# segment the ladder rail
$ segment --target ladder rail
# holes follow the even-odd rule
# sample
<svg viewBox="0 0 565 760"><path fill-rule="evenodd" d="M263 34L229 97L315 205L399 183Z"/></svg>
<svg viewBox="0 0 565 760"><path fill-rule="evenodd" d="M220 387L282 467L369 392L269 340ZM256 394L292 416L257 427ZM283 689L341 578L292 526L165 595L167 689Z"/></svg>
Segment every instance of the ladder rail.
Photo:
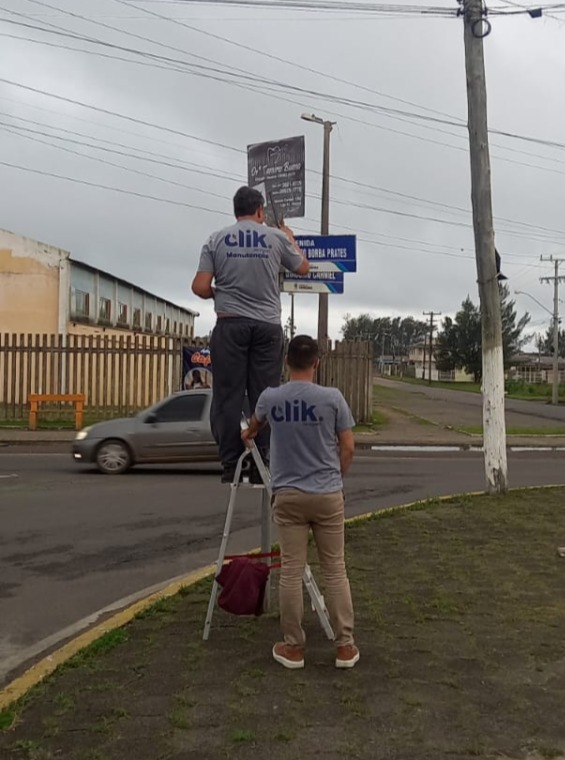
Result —
<svg viewBox="0 0 565 760"><path fill-rule="evenodd" d="M261 477L262 485L258 487L263 489L261 527L262 539L261 552L270 553L272 544L271 536L272 525L271 512L272 489L270 472L266 466L254 441L252 441L250 446L242 453L238 461L233 481L230 485L230 493L218 559L204 627L203 640L208 640L210 633L212 620L219 589L219 585L216 579L224 564L238 492L241 485L240 480L245 459L251 456ZM324 599L315 580L309 565L307 564L304 571L303 579L304 585L309 595L312 607L318 616L321 625L329 641L335 638ZM270 598L270 584L268 580L265 596L265 605L268 609ZM245 429L248 425L247 421L242 414L241 428ZM271 559L266 557L267 564L271 566Z"/></svg>

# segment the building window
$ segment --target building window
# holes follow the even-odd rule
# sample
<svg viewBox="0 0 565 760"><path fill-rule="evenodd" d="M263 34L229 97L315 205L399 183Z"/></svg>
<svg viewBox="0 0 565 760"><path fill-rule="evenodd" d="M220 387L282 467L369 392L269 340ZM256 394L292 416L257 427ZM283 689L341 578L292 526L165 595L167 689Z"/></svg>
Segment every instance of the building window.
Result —
<svg viewBox="0 0 565 760"><path fill-rule="evenodd" d="M111 300L107 298L100 297L99 302L99 319L105 321L111 321Z"/></svg>
<svg viewBox="0 0 565 760"><path fill-rule="evenodd" d="M177 333L177 323L175 320L174 325L174 335L178 334Z"/></svg>
<svg viewBox="0 0 565 760"><path fill-rule="evenodd" d="M89 317L90 311L90 294L87 292L79 290L75 290L75 316Z"/></svg>
<svg viewBox="0 0 565 760"><path fill-rule="evenodd" d="M141 327L141 308L134 308L133 313L133 327L136 328L140 329Z"/></svg>
<svg viewBox="0 0 565 760"><path fill-rule="evenodd" d="M120 325L128 325L128 308L127 304L119 303L118 308L118 320L117 320Z"/></svg>
<svg viewBox="0 0 565 760"><path fill-rule="evenodd" d="M145 330L150 331L152 330L152 314L148 311L145 315Z"/></svg>
<svg viewBox="0 0 565 760"><path fill-rule="evenodd" d="M165 328L166 334L169 334L170 332L170 319L168 318L166 319Z"/></svg>
<svg viewBox="0 0 565 760"><path fill-rule="evenodd" d="M156 331L159 333L163 332L162 331L162 316L158 315L160 316L157 316L156 325Z"/></svg>

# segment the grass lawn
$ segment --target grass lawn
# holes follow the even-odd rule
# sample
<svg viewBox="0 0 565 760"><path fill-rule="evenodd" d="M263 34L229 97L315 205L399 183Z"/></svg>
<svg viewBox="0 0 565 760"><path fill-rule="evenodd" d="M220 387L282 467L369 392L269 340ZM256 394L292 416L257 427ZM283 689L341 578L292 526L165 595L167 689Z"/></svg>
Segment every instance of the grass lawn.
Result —
<svg viewBox="0 0 565 760"><path fill-rule="evenodd" d="M507 384L507 398L522 400L543 401L547 402L551 399L552 393L552 389L551 385L545 384L531 384L509 381ZM432 381L431 387L442 389L480 393L481 389L480 383L468 382L444 382ZM406 383L420 385L429 386L429 381L415 378L404 377L402 378L391 378L394 380L399 380ZM561 402L565 403L565 385L561 384L559 388L559 398Z"/></svg>
<svg viewBox="0 0 565 760"><path fill-rule="evenodd" d="M355 426L353 430L356 433L369 433L379 431L386 427L389 421L388 417L384 414L375 410L372 415L371 423L363 423Z"/></svg>
<svg viewBox="0 0 565 760"><path fill-rule="evenodd" d="M258 619L236 618L217 611L210 641L203 643L201 636L210 585L208 580L154 606L126 627L110 633L78 655L12 708L0 713L0 758L19 760L240 760L268 756L270 760L442 760L559 758L565 755L564 689L565 561L557 555L556 546L565 544L565 488L514 492L504 497L461 497L379 517L348 526L348 563L356 611L356 634L362 658L354 670L342 673L333 667L332 648L309 609L306 618L308 640L306 669L292 673L272 661L270 651L279 634L276 610Z"/></svg>
<svg viewBox="0 0 565 760"><path fill-rule="evenodd" d="M481 393L480 383L468 382L448 382L432 381L431 387L443 389L465 391L477 393ZM429 381L416 378L403 377L401 378L394 378L406 383L420 385L430 386Z"/></svg>
<svg viewBox="0 0 565 760"><path fill-rule="evenodd" d="M565 427L558 428L512 427L508 427L506 431L507 435L514 436L565 436ZM476 435L483 435L483 426L457 426L453 429L463 432Z"/></svg>
<svg viewBox="0 0 565 760"><path fill-rule="evenodd" d="M40 409L37 429L42 430L75 430L75 421L74 412L70 411L67 415L59 412L52 413ZM83 420L83 427L114 418L133 416L132 414L128 415L124 410L113 409L109 409L96 413L85 413ZM29 419L26 417L16 419L4 418L0 418L0 428L7 429L16 429L27 430L29 427Z"/></svg>

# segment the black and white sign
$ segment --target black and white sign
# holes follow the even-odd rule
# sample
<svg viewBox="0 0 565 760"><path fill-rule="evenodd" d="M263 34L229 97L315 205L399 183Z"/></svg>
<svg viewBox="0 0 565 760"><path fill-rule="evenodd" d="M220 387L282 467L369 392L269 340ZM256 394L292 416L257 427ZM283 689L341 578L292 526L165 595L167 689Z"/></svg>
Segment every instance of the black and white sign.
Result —
<svg viewBox="0 0 565 760"><path fill-rule="evenodd" d="M271 207L271 200L275 207L277 216L285 219L305 216L305 143L303 135L282 140L257 144L248 146L248 185L259 189L265 197L268 217L272 220L274 216Z"/></svg>

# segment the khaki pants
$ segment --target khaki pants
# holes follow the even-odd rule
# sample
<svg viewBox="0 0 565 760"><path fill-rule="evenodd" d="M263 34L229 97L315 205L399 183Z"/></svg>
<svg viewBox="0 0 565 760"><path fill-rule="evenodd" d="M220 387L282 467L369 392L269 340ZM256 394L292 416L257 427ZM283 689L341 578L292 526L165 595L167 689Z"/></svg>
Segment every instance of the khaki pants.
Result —
<svg viewBox="0 0 565 760"><path fill-rule="evenodd" d="M307 548L310 527L313 532L323 573L325 600L335 634L335 642L337 646L353 644L353 632L354 616L350 588L345 565L344 552L344 500L342 492L315 494L290 489L277 492L274 497L274 521L278 527L281 549L282 567L279 590L280 600L281 627L285 643L292 646L305 646L305 635L302 626L304 608L303 601L303 575L307 559Z"/></svg>

